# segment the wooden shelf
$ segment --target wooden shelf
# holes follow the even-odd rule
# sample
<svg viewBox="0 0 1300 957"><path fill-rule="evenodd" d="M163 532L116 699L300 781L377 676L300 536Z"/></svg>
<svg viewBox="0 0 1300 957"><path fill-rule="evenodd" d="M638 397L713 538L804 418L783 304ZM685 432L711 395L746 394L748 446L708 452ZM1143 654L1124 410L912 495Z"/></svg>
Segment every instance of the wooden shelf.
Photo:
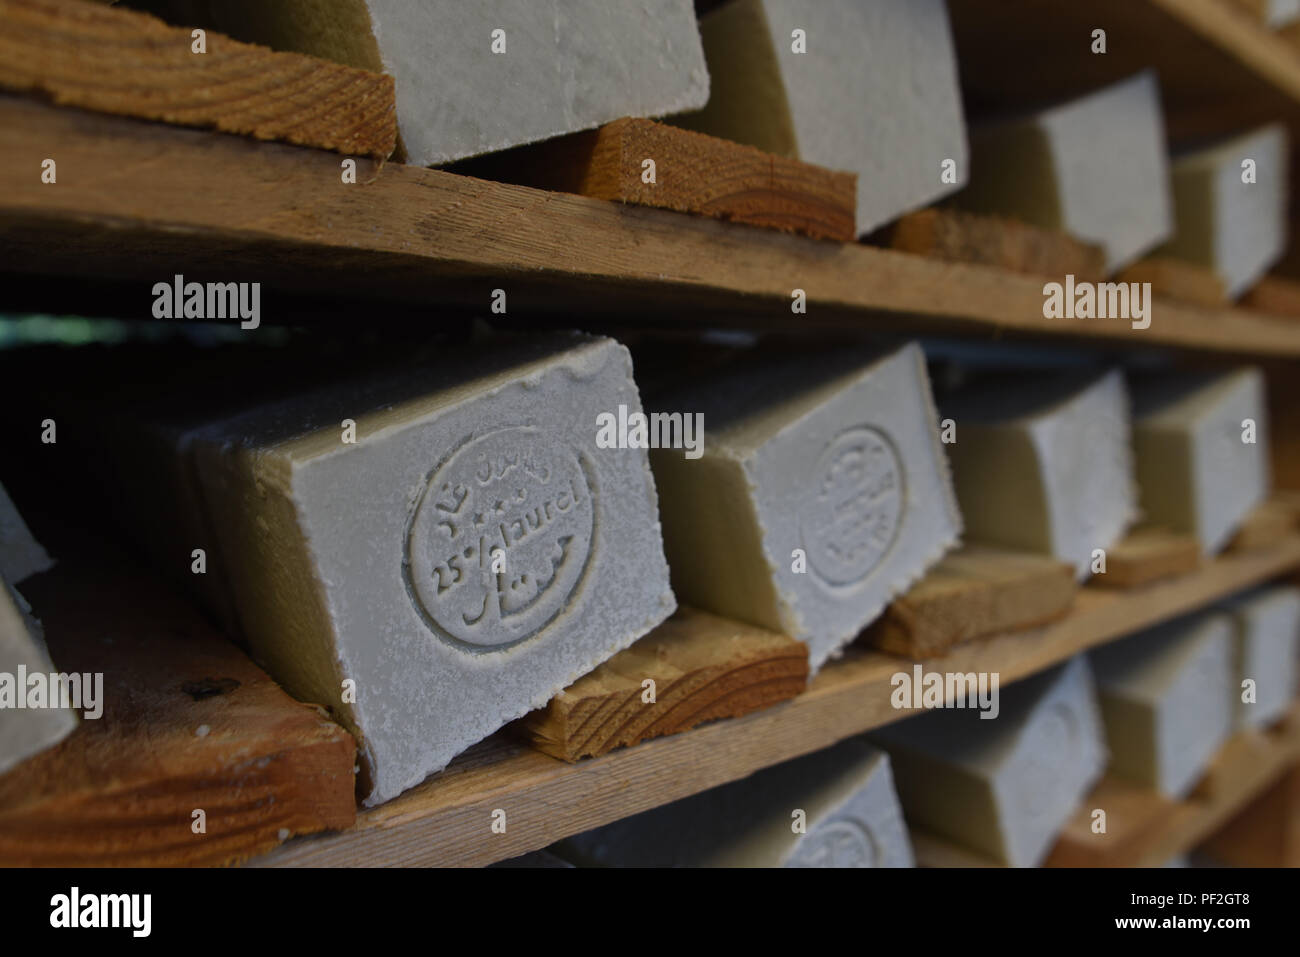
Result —
<svg viewBox="0 0 1300 957"><path fill-rule="evenodd" d="M358 185L342 184L339 158L329 153L82 112L4 95L0 107L0 260L6 270L53 276L89 276L151 283L179 272L264 281L304 292L378 296L485 306L494 287L508 286L511 316L550 312L662 323L740 321L788 328L833 328L924 335L1024 335L1084 339L1111 346L1170 346L1227 353L1300 357L1300 323L1234 310L1210 310L1157 300L1150 329L1133 331L1127 321L1044 319L1042 280L994 268L943 262L857 244L820 241L692 216L472 179L441 171L359 160ZM150 317L149 287L133 287L132 316ZM41 184L39 170L44 157L58 157L58 184ZM791 289L807 291L808 315L791 315Z"/></svg>
<svg viewBox="0 0 1300 957"><path fill-rule="evenodd" d="M1238 733L1223 746L1195 791L1184 800L1172 801L1142 787L1108 776L1096 787L1064 831L1044 865L1051 867L1161 867L1174 857L1193 849L1300 761L1300 702L1279 724L1267 730L1250 730ZM919 865L930 867L995 867L1002 866L979 854L918 830L911 834ZM1098 807L1107 811L1107 834L1091 832L1091 810Z"/></svg>
<svg viewBox="0 0 1300 957"><path fill-rule="evenodd" d="M826 667L800 697L761 712L708 725L575 764L566 764L500 734L470 750L443 772L387 804L360 814L355 828L337 834L293 841L256 862L274 866L387 865L479 866L541 848L561 838L731 781L906 716L890 705L891 675L911 667L910 660L854 648L841 660ZM922 665L928 669L959 672L997 671L1003 684L1027 676L1093 646L1200 607L1300 566L1300 536L1292 535L1275 545L1219 558L1177 579L1127 591L1083 588L1069 616L1045 627L956 646L948 656ZM493 810L506 811L507 833L492 833Z"/></svg>

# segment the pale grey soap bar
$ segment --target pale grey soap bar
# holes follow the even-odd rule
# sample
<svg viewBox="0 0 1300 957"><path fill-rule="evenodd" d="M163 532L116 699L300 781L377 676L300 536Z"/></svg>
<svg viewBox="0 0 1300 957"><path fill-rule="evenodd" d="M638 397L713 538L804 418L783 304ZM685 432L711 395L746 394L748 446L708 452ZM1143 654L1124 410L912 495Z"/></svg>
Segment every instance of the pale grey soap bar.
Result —
<svg viewBox="0 0 1300 957"><path fill-rule="evenodd" d="M1014 217L1047 229L1060 230L1103 247L1107 271L1117 271L1171 236L1174 224L1168 162L1156 73L1150 70L1072 101L1027 116L972 130L972 181L954 200L960 205L978 212Z"/></svg>
<svg viewBox="0 0 1300 957"><path fill-rule="evenodd" d="M2 485L0 485L0 577L15 585L31 575L50 569L55 564L43 547L36 541Z"/></svg>
<svg viewBox="0 0 1300 957"><path fill-rule="evenodd" d="M808 643L812 669L820 667L957 542L961 529L921 349L910 344L886 353L855 351L747 363L676 394L655 400L656 410L704 415L705 438L702 458L691 459L675 448L652 451L674 588L685 602L794 636Z"/></svg>
<svg viewBox="0 0 1300 957"><path fill-rule="evenodd" d="M364 0L384 70L395 78L398 127L411 164L434 165L589 128L626 116L660 116L703 107L709 96L709 81L692 0L641 0L611 3L604 0L424 0ZM497 30L505 52L493 53L493 32Z"/></svg>
<svg viewBox="0 0 1300 957"><path fill-rule="evenodd" d="M968 151L954 48L945 2L938 0L735 0L703 16L701 24L713 90L704 111L680 118L683 126L858 176L856 221L859 234L866 234L903 214L960 189L968 177Z"/></svg>
<svg viewBox="0 0 1300 957"><path fill-rule="evenodd" d="M47 677L54 673L40 626L24 599L0 575L0 681L9 685L8 690L0 689L0 774L25 759L55 745L75 729L78 720L74 709L39 707L18 707L19 703L27 704L28 685L23 677L38 673ZM12 694L14 700L5 700Z"/></svg>
<svg viewBox="0 0 1300 957"><path fill-rule="evenodd" d="M890 753L905 814L909 822L1015 867L1039 865L1051 848L1059 832L1083 800L1106 766L1106 748L1090 669L1081 655L1066 664L1000 689L998 716L985 720L975 708L935 710L874 731L870 736Z"/></svg>
<svg viewBox="0 0 1300 957"><path fill-rule="evenodd" d="M1215 554L1226 545L1245 517L1268 495L1270 480L1267 407L1263 375L1257 368L1244 368L1222 373L1179 372L1129 377L1134 403L1133 437L1141 507L1147 521L1196 537L1205 554Z"/></svg>
<svg viewBox="0 0 1300 957"><path fill-rule="evenodd" d="M458 752L532 709L660 623L676 608L662 546L654 483L644 449L598 448L597 415L640 407L628 352L611 339L565 336L512 342L507 338L465 355L449 353L440 361L369 391L325 390L214 425L190 443L245 635L256 658L298 698L327 705L358 736L363 766L361 792L367 805L388 799L440 769ZM344 418L355 422L355 444L345 443Z"/></svg>
<svg viewBox="0 0 1300 957"><path fill-rule="evenodd" d="M1074 566L1080 579L1089 576L1095 550L1112 547L1137 517L1137 497L1130 440L1129 403L1122 374L1114 370L1103 373L1064 372L991 378L945 396L942 413L955 421L956 441L947 446L969 540L1052 555Z"/></svg>
<svg viewBox="0 0 1300 957"><path fill-rule="evenodd" d="M1294 700L1297 688L1297 656L1300 652L1300 588L1290 585L1277 585L1263 588L1227 601L1223 608L1232 616L1234 627L1234 680L1230 690L1235 700L1234 727L1266 727L1284 715ZM1243 683L1248 680L1254 684L1254 703L1245 701Z"/></svg>
<svg viewBox="0 0 1300 957"><path fill-rule="evenodd" d="M1235 299L1249 288L1284 254L1288 238L1289 144L1285 126L1274 124L1178 157L1171 167L1177 229L1174 236L1159 252L1191 261L1215 272L1223 282L1227 296ZM1243 180L1247 160L1253 165L1249 182Z"/></svg>
<svg viewBox="0 0 1300 957"><path fill-rule="evenodd" d="M910 842L894 789L888 757L860 740L851 739L826 750L759 771L752 776L599 828L562 842L556 850L581 865L673 867L912 867L914 863Z"/></svg>
<svg viewBox="0 0 1300 957"><path fill-rule="evenodd" d="M1230 732L1233 716L1232 693L1232 623L1228 616L1217 612L1182 619L1101 647L1092 652L1112 760L1111 771L1117 775L1151 787L1168 797L1181 798L1192 788Z"/></svg>

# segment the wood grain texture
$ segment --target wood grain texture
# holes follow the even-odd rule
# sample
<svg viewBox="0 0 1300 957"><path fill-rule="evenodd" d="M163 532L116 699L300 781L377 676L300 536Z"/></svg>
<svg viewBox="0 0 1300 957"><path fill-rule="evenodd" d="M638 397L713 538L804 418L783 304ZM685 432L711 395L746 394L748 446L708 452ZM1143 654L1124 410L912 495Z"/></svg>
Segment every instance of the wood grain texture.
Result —
<svg viewBox="0 0 1300 957"><path fill-rule="evenodd" d="M947 208L932 208L904 215L889 230L889 244L892 249L949 261L982 264L1017 272L1060 279L1072 273L1078 280L1096 281L1104 276L1104 253L1101 247L1074 239L1066 234L1043 229L1014 220Z"/></svg>
<svg viewBox="0 0 1300 957"><path fill-rule="evenodd" d="M0 775L0 866L157 866L230 864L271 849L291 835L348 827L355 822L355 740L313 707L296 702L186 604L141 573L128 570L119 556L107 556L103 561L73 567L64 564L24 582L22 591L42 620L55 666L65 672L103 672L104 711L99 720L84 720L64 742ZM206 812L206 834L192 832L194 809Z"/></svg>
<svg viewBox="0 0 1300 957"><path fill-rule="evenodd" d="M712 723L570 765L499 734L461 756L446 770L381 807L361 813L353 830L293 842L257 861L274 866L376 865L478 866L539 849L559 839L728 782L908 715L890 705L891 679L900 669L899 658L855 647L820 671L803 694L789 701L738 718ZM1201 607L1300 565L1300 535L1275 548L1216 560L1192 574L1133 593L1084 587L1078 594L1071 614L1048 626L958 645L933 667L943 671L998 671L1004 684L1042 670L1088 648ZM492 833L492 811L506 811L507 832Z"/></svg>
<svg viewBox="0 0 1300 957"><path fill-rule="evenodd" d="M460 164L459 171L489 179L637 205L667 209L821 238L851 242L855 239L856 173L835 171L704 134L640 118L622 118L595 130L562 137ZM645 182L645 160L654 160L654 182Z"/></svg>
<svg viewBox="0 0 1300 957"><path fill-rule="evenodd" d="M1103 588L1133 588L1194 571L1201 563L1200 545L1193 536L1179 534L1162 528L1146 526L1133 530L1120 541L1106 551L1106 573L1093 576L1089 583Z"/></svg>
<svg viewBox="0 0 1300 957"><path fill-rule="evenodd" d="M1211 308L1225 307L1229 301L1222 280L1209 269L1168 257L1151 256L1137 261L1120 272L1116 278L1119 282L1138 283L1151 283L1151 291L1153 295Z"/></svg>
<svg viewBox="0 0 1300 957"><path fill-rule="evenodd" d="M945 556L920 582L889 605L884 614L866 631L865 640L881 650L908 657L920 658L945 654L953 645L975 638L1042 625L1066 614L1078 588L1072 567L1049 557L990 548L969 546Z"/></svg>
<svg viewBox="0 0 1300 957"><path fill-rule="evenodd" d="M808 647L794 638L684 607L666 622L558 694L545 707L520 720L519 728L536 749L567 761L598 755L652 738L681 732L707 721L740 716L794 697L808 686ZM646 702L644 680L654 680L654 702Z"/></svg>
<svg viewBox="0 0 1300 957"><path fill-rule="evenodd" d="M1173 346L1226 353L1300 355L1300 332L1293 323L1231 311L1212 313L1157 300L1151 328L1134 331L1126 321L1043 318L1042 280L992 268L939 261L858 244L831 243L656 210L484 181L440 171L388 164L380 171L362 162L357 185L340 185L338 159L325 153L50 107L10 96L0 99L0 269L15 273L154 281L174 273L276 283L279 289L426 301L434 288L445 306L461 303L481 308L493 289L509 283L511 316L554 311L625 322L650 319L662 325L737 322L811 332L833 328L994 337L1037 335L1148 347ZM59 156L58 185L40 183L41 158ZM791 315L791 289L807 291L809 314ZM146 318L152 299L141 294L139 315Z"/></svg>
<svg viewBox="0 0 1300 957"><path fill-rule="evenodd" d="M172 27L147 14L78 0L0 0L0 88L43 94L58 104L333 150L342 153L382 158L392 154L396 140L396 116L393 78L293 53L274 52L208 31L205 53L193 53L190 29Z"/></svg>
<svg viewBox="0 0 1300 957"><path fill-rule="evenodd" d="M1300 705L1296 705L1281 724L1265 732L1252 730L1235 735L1221 749L1197 789L1183 801L1173 801L1145 788L1111 777L1105 778L1067 825L1047 861L1047 866L1087 867L1161 866L1174 856L1191 849L1259 795L1300 759ZM1091 833L1091 811L1098 807L1107 812L1107 831L1103 834Z"/></svg>

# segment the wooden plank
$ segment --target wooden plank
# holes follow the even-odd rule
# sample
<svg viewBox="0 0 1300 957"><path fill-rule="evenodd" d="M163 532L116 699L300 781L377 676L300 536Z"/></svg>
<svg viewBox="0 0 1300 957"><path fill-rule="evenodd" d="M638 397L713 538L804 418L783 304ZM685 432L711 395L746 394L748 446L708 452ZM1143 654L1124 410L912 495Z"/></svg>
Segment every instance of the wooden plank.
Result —
<svg viewBox="0 0 1300 957"><path fill-rule="evenodd" d="M842 659L826 666L799 697L758 712L654 740L574 764L563 763L500 734L471 750L447 769L393 801L359 815L357 827L343 833L293 842L260 860L278 866L377 865L477 866L539 849L559 839L716 786L908 715L890 704L893 676L900 671L899 658L853 647ZM1300 565L1300 535L1275 548L1212 561L1193 574L1134 593L1083 588L1070 615L1048 626L959 645L934 665L939 671L997 671L1004 684L1032 674L1090 647L1200 607ZM493 810L506 811L506 832L492 832Z"/></svg>
<svg viewBox="0 0 1300 957"><path fill-rule="evenodd" d="M1270 547L1283 540L1295 531L1297 523L1297 510L1293 499L1275 497L1256 508L1248 515L1226 547L1230 552Z"/></svg>
<svg viewBox="0 0 1300 957"><path fill-rule="evenodd" d="M85 721L61 744L0 775L0 866L160 866L229 864L266 851L293 835L347 827L355 821L354 771L356 752L354 739L311 705L298 704L190 607L115 555L85 564L59 566L23 582L23 593L43 622L53 660L64 672L103 673L103 716ZM206 814L206 832L194 833L195 809Z"/></svg>
<svg viewBox="0 0 1300 957"><path fill-rule="evenodd" d="M1229 301L1222 280L1208 269L1169 257L1150 256L1140 260L1124 269L1117 275L1117 281L1133 283L1151 283L1151 290L1153 295L1212 308L1225 307Z"/></svg>
<svg viewBox="0 0 1300 957"><path fill-rule="evenodd" d="M1064 233L1047 230L1011 219L946 208L932 208L904 215L889 229L889 244L892 249L949 261L981 264L1028 274L1061 278L1071 273L1079 280L1096 281L1104 276L1104 254L1101 247L1078 240Z"/></svg>
<svg viewBox="0 0 1300 957"><path fill-rule="evenodd" d="M378 171L363 163L356 186L340 186L338 159L322 153L51 107L9 96L0 99L0 263L13 273L148 280L194 270L268 281L290 290L407 297L426 302L434 283L444 306L460 302L481 307L493 288L509 285L512 316L563 305L566 315L616 316L616 320L765 322L804 332L833 327L1003 337L1011 334L1059 336L1140 346L1176 346L1227 353L1300 355L1300 332L1293 323L1225 311L1214 313L1157 300L1150 329L1134 330L1124 321L1044 318L1042 280L986 267L943 262L857 244L832 244L719 222L392 164ZM58 156L58 185L40 183L41 158ZM807 292L808 314L791 314L791 289ZM138 316L149 317L152 298L141 295Z"/></svg>
<svg viewBox="0 0 1300 957"><path fill-rule="evenodd" d="M1293 766L1259 797L1240 811L1202 844L1201 849L1214 860L1235 867L1300 867L1300 766Z"/></svg>
<svg viewBox="0 0 1300 957"><path fill-rule="evenodd" d="M1131 588L1194 571L1201 563L1200 546L1194 537L1176 533L1163 528L1144 526L1136 529L1106 552L1106 573L1092 577L1090 584L1105 588Z"/></svg>
<svg viewBox="0 0 1300 957"><path fill-rule="evenodd" d="M1300 282L1276 276L1265 276L1241 299L1241 305L1245 308L1280 317L1295 319L1300 318Z"/></svg>
<svg viewBox="0 0 1300 957"><path fill-rule="evenodd" d="M567 761L598 755L656 737L675 734L711 720L743 715L791 698L806 689L809 672L807 646L791 637L684 607L669 620L555 696L547 706L520 720L520 729L536 749ZM647 700L646 680L653 681L653 700Z"/></svg>
<svg viewBox="0 0 1300 957"><path fill-rule="evenodd" d="M716 137L640 118L622 118L593 131L578 133L459 164L458 172L505 182L631 204L668 209L822 238L852 242L855 238L856 173L835 171ZM647 183L646 160L654 161L653 179Z"/></svg>
<svg viewBox="0 0 1300 957"><path fill-rule="evenodd" d="M1039 626L1065 615L1078 588L1071 565L1043 556L970 545L943 558L919 583L891 603L882 617L866 630L865 641L886 652L916 658L942 655L959 642L994 634Z"/></svg>
<svg viewBox="0 0 1300 957"><path fill-rule="evenodd" d="M1109 777L1105 778L1066 827L1046 866L1084 867L1161 866L1173 856L1191 849L1260 793L1300 758L1300 705L1296 705L1283 724L1267 732L1249 731L1236 735L1225 744L1196 791L1183 801L1172 801L1142 787ZM1091 833L1091 812L1095 807L1107 811L1107 829L1105 834Z"/></svg>
<svg viewBox="0 0 1300 957"><path fill-rule="evenodd" d="M193 53L190 29L172 27L145 13L74 0L0 0L0 88L43 94L59 104L124 115L379 158L391 155L397 138L393 77L296 54L240 43L213 31L206 35L206 53Z"/></svg>

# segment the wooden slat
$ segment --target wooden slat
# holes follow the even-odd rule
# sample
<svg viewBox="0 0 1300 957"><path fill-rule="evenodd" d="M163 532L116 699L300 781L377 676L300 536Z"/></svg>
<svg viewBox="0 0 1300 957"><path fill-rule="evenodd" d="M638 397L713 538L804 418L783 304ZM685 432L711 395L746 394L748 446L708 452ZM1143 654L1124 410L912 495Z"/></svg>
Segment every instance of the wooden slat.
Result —
<svg viewBox="0 0 1300 957"><path fill-rule="evenodd" d="M274 52L208 31L205 53L193 53L191 30L169 26L148 14L76 0L0 0L0 88L44 94L59 104L246 135L378 158L391 155L397 138L393 78L293 53Z"/></svg>
<svg viewBox="0 0 1300 957"><path fill-rule="evenodd" d="M1152 256L1140 260L1121 271L1117 277L1118 281L1133 283L1151 283L1152 295L1213 308L1224 307L1228 302L1226 290L1221 279L1210 270L1190 263L1167 257Z"/></svg>
<svg viewBox="0 0 1300 957"><path fill-rule="evenodd" d="M593 131L574 134L459 164L458 171L490 179L636 205L667 209L828 239L855 240L856 173L835 171L704 134L640 118L622 118ZM654 161L653 182L647 182L646 159Z"/></svg>
<svg viewBox="0 0 1300 957"><path fill-rule="evenodd" d="M792 698L806 688L809 670L807 646L794 638L685 607L673 617L554 697L547 706L520 720L525 738L541 751L567 761L598 755L656 737L679 733L707 721L743 715Z"/></svg>
<svg viewBox="0 0 1300 957"><path fill-rule="evenodd" d="M1205 841L1201 848L1212 860L1236 867L1300 867L1300 764L1292 767L1259 797L1244 808Z"/></svg>
<svg viewBox="0 0 1300 957"><path fill-rule="evenodd" d="M1131 532L1106 552L1106 572L1093 577L1091 583L1102 588L1133 588L1194 571L1201 563L1200 545L1194 537L1155 527L1141 527Z"/></svg>
<svg viewBox="0 0 1300 957"><path fill-rule="evenodd" d="M1246 518L1226 547L1231 551L1241 551L1272 546L1294 533L1297 525L1297 511L1294 499L1290 497L1277 497L1257 507Z"/></svg>
<svg viewBox="0 0 1300 957"><path fill-rule="evenodd" d="M1042 625L1066 614L1077 590L1073 567L1048 557L984 547L969 546L946 556L915 586L894 601L866 633L867 642L884 651L915 658L942 655L955 644L975 638Z"/></svg>
<svg viewBox="0 0 1300 957"><path fill-rule="evenodd" d="M901 669L899 658L856 648L818 673L807 691L792 700L744 717L712 723L574 764L566 764L499 734L455 761L451 767L384 806L361 813L355 830L292 843L261 860L273 865L479 865L536 850L559 839L716 786L906 716L890 704L891 678ZM935 661L932 671L997 671L1004 684L1032 674L1090 647L1197 608L1300 565L1300 535L1274 548L1216 560L1190 575L1134 593L1083 588L1070 615L1045 627L957 645L948 657ZM492 832L493 810L506 811L506 833Z"/></svg>
<svg viewBox="0 0 1300 957"><path fill-rule="evenodd" d="M274 847L292 835L348 827L355 821L355 741L314 707L296 702L191 608L114 555L89 565L60 565L22 583L22 591L43 623L54 666L65 672L102 672L104 711L98 720L84 720L67 740L0 775L0 866L158 866L231 864ZM195 809L206 812L206 833L193 832Z"/></svg>
<svg viewBox="0 0 1300 957"><path fill-rule="evenodd" d="M1300 355L1300 332L1293 323L1230 312L1212 313L1157 300L1150 329L1134 331L1124 320L1044 319L1042 280L997 269L945 262L854 244L833 244L707 220L391 164L378 171L363 163L355 186L340 185L337 156L51 107L8 96L0 99L0 268L18 272L154 281L179 272L275 282L293 290L414 297L426 302L435 282L443 303L465 302L481 307L496 286L509 288L511 317L562 304L567 319L578 313L669 323L760 320L791 329L841 328L993 336L1015 333L1241 353ZM58 156L58 184L40 183L40 161ZM807 292L808 314L791 314L791 290ZM149 317L153 299L141 293L137 316Z"/></svg>
<svg viewBox="0 0 1300 957"><path fill-rule="evenodd" d="M1273 276L1266 276L1247 292L1240 302L1243 307L1263 313L1294 319L1300 318L1300 282Z"/></svg>
<svg viewBox="0 0 1300 957"><path fill-rule="evenodd" d="M1062 279L1069 273L1081 281L1096 281L1104 276L1104 251L1098 246L1082 242L1063 233L1046 230L1010 219L987 216L956 209L932 208L905 215L889 229L889 245L893 249L948 261L988 265L1016 272Z"/></svg>

